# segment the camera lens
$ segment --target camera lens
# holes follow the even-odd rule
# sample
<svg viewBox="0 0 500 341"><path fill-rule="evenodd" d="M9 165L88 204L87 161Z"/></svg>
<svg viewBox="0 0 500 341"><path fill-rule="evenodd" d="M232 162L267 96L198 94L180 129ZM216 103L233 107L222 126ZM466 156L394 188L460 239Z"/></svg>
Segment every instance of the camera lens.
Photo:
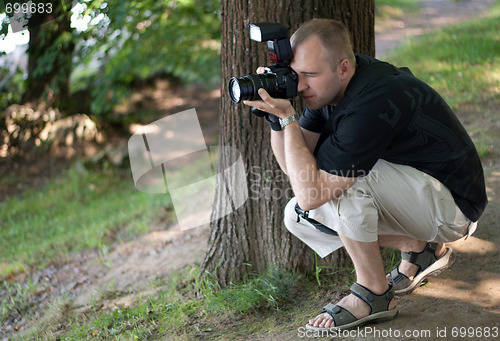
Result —
<svg viewBox="0 0 500 341"><path fill-rule="evenodd" d="M237 78L235 77L234 77L230 79L229 86L229 93L232 101L239 104L241 95L241 90L239 82Z"/></svg>
<svg viewBox="0 0 500 341"><path fill-rule="evenodd" d="M230 97L234 103L238 103L242 100L252 100L261 99L257 92L259 88L263 88L272 96L276 93L277 89L277 80L275 74L271 73L261 74L248 75L240 78L234 77L230 79L228 88Z"/></svg>

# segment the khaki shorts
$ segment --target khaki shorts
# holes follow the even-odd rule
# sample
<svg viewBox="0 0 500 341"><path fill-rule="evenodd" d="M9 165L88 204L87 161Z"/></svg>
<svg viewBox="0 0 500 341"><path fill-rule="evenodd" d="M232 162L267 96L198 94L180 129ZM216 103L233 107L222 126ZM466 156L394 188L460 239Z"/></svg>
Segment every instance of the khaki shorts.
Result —
<svg viewBox="0 0 500 341"><path fill-rule="evenodd" d="M402 235L429 242L452 242L472 233L476 226L461 211L456 204L449 190L440 182L427 174L409 166L395 164L380 159L367 176L359 178L341 197L330 201L318 208L309 212L309 217L318 221L348 238L363 242L375 242L379 235ZM342 246L339 238L320 231L305 220L299 217L295 211L296 198L292 198L286 207L284 220L286 228L323 257Z"/></svg>

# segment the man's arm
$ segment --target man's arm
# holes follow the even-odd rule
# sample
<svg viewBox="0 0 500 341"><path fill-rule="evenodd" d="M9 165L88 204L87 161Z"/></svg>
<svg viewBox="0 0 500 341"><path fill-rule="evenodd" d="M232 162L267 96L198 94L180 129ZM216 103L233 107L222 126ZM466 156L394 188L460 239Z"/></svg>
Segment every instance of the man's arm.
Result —
<svg viewBox="0 0 500 341"><path fill-rule="evenodd" d="M343 177L331 174L318 168L316 160L308 148L305 139L304 139L298 122L294 122L284 127L284 139L285 159L288 169L288 175L299 206L304 210L312 210L335 198L337 198L349 187L356 182L357 178Z"/></svg>
<svg viewBox="0 0 500 341"><path fill-rule="evenodd" d="M271 144L273 152L281 168L285 174L288 174L286 164L285 158L284 143L284 132L271 130ZM319 139L320 134L301 128L302 134L305 141L307 147L311 154L313 153L317 142Z"/></svg>
<svg viewBox="0 0 500 341"><path fill-rule="evenodd" d="M318 168L316 160L311 150L313 135L309 135L308 142L297 121L286 126L276 137L273 148L277 148L280 156L276 156L281 167L283 164L286 171L300 207L304 210L309 210L317 208L328 201L341 195L343 191L356 182L357 178L342 177L328 173ZM256 101L245 101L244 103L258 108L263 111L271 113L283 119L292 116L295 112L289 101L270 97L268 93L263 89L259 89L259 94L262 100ZM283 151L281 155L279 151Z"/></svg>

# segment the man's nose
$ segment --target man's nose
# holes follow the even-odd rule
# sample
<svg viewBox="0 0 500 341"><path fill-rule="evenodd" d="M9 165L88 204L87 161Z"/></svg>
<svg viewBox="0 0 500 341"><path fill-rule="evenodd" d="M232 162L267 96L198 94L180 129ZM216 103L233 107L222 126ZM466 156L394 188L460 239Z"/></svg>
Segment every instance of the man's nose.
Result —
<svg viewBox="0 0 500 341"><path fill-rule="evenodd" d="M304 79L303 77L299 76L298 79L298 85L297 90L299 93L307 89L308 87L307 83Z"/></svg>

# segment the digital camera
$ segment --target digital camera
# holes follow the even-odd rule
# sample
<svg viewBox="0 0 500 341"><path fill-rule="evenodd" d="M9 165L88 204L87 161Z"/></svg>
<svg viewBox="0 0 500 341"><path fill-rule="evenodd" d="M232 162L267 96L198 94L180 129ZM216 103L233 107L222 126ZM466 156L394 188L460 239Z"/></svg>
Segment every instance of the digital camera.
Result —
<svg viewBox="0 0 500 341"><path fill-rule="evenodd" d="M238 103L243 100L257 100L261 97L257 94L258 89L263 88L268 92L270 96L276 98L291 99L297 96L298 75L290 68L290 63L293 56L290 41L287 35L287 28L281 24L275 23L268 22L262 23L250 24L250 38L255 41L259 42L266 41L272 66L266 68L265 74L253 74L244 76L240 78L234 77L230 78L228 90L231 99L234 103Z"/></svg>

